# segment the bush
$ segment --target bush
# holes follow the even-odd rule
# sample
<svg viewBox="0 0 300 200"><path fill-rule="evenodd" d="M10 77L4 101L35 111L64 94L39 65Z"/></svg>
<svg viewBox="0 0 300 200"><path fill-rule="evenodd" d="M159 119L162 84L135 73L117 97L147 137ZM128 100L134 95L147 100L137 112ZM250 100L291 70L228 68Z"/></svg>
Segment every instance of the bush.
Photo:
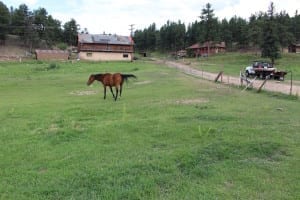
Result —
<svg viewBox="0 0 300 200"><path fill-rule="evenodd" d="M57 44L57 47L61 50L66 50L68 46L68 45L64 43L61 43Z"/></svg>
<svg viewBox="0 0 300 200"><path fill-rule="evenodd" d="M59 69L59 65L55 63L50 63L47 69L48 70L50 70Z"/></svg>

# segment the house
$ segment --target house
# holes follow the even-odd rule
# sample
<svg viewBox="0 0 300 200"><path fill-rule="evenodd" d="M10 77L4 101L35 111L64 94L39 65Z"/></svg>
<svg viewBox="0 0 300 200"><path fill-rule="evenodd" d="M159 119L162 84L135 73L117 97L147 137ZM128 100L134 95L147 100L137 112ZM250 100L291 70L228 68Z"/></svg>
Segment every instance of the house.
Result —
<svg viewBox="0 0 300 200"><path fill-rule="evenodd" d="M175 52L171 52L171 56L175 57L176 58L182 58L187 56L187 51L182 49L182 50L177 51Z"/></svg>
<svg viewBox="0 0 300 200"><path fill-rule="evenodd" d="M300 43L294 43L290 45L289 48L289 52L292 53L300 53Z"/></svg>
<svg viewBox="0 0 300 200"><path fill-rule="evenodd" d="M107 34L78 34L78 57L79 59L95 61L133 61L134 46L134 42L130 36L123 36Z"/></svg>
<svg viewBox="0 0 300 200"><path fill-rule="evenodd" d="M187 48L187 50L191 50L195 56L205 56L222 52L225 52L226 50L225 42L217 43L210 41L209 42L205 42L201 44L199 43L197 43Z"/></svg>
<svg viewBox="0 0 300 200"><path fill-rule="evenodd" d="M68 60L69 58L69 53L68 51L58 50L46 50L36 49L35 52L37 61L38 60Z"/></svg>

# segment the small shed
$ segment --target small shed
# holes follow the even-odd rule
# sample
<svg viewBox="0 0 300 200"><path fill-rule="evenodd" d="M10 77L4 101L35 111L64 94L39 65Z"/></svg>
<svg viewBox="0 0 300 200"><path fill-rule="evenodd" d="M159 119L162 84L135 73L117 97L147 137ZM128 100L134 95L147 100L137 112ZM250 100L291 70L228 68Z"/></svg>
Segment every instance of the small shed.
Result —
<svg viewBox="0 0 300 200"><path fill-rule="evenodd" d="M292 53L300 53L300 43L294 43L290 45L289 48L289 52Z"/></svg>
<svg viewBox="0 0 300 200"><path fill-rule="evenodd" d="M68 51L60 50L46 50L36 49L35 51L36 55L36 59L39 60L68 60L69 58L69 53Z"/></svg>
<svg viewBox="0 0 300 200"><path fill-rule="evenodd" d="M216 54L221 52L225 52L226 51L226 47L225 42L218 43L211 41L207 42L205 42L201 44L199 43L197 43L187 48L187 50L192 50L195 56L199 56L199 55L203 56L207 56L209 54Z"/></svg>

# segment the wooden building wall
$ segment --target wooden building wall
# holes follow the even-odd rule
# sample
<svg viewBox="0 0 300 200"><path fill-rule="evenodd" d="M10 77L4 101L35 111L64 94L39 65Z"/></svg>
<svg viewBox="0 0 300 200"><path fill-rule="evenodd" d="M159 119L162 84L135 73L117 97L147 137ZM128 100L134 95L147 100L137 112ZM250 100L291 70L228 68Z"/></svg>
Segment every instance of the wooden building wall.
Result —
<svg viewBox="0 0 300 200"><path fill-rule="evenodd" d="M68 60L69 58L69 53L67 51L55 50L36 50L36 59L39 60Z"/></svg>
<svg viewBox="0 0 300 200"><path fill-rule="evenodd" d="M104 52L120 52L129 53L133 53L133 46L125 45L120 45L102 44L90 44L82 43L80 44L79 45L79 51L87 51Z"/></svg>
<svg viewBox="0 0 300 200"><path fill-rule="evenodd" d="M133 53L115 52L96 52L92 51L90 52L86 51L84 51L79 52L79 59L94 61L132 61L133 59Z"/></svg>

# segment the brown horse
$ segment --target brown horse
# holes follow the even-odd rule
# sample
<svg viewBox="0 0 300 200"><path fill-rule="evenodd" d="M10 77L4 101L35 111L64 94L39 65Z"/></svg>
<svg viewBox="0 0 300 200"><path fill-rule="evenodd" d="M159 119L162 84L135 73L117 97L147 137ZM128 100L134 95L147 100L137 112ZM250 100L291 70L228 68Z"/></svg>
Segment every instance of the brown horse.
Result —
<svg viewBox="0 0 300 200"><path fill-rule="evenodd" d="M120 96L121 98L122 90L122 86L124 82L124 79L126 82L128 78L137 78L135 75L131 74L126 74L116 73L114 74L107 73L103 74L91 74L88 80L87 85L90 85L96 80L100 82L102 82L104 89L104 99L106 99L106 88L108 85L115 101L117 100L119 89L120 91L119 97ZM115 87L116 91L116 95L114 95L112 88L113 87Z"/></svg>

